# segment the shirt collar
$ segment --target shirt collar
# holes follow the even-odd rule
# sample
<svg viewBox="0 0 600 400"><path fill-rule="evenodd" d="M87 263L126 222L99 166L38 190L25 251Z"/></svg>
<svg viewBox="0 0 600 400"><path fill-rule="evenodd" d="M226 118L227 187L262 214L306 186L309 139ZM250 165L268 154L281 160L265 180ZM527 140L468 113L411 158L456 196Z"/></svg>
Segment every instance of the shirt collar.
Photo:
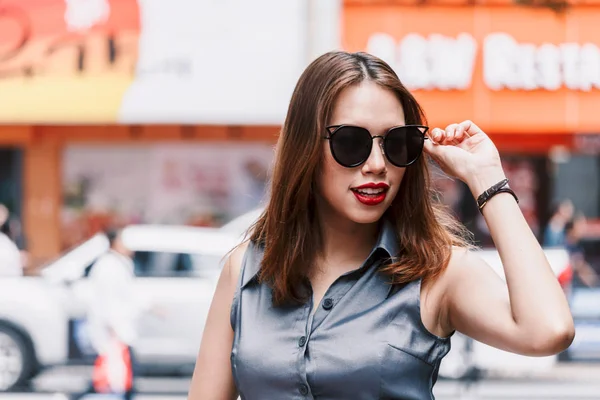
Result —
<svg viewBox="0 0 600 400"><path fill-rule="evenodd" d="M367 260L359 270L361 270L372 265L371 261L373 257L377 257L378 250L382 250L387 253L387 257L392 258L398 255L400 249L399 242L393 225L388 219L383 219L377 241ZM241 280L241 287L243 288L257 279L262 258L264 252L264 248L256 243L250 242L243 258L242 264L243 264ZM347 274L350 274L357 271L351 271Z"/></svg>
<svg viewBox="0 0 600 400"><path fill-rule="evenodd" d="M380 249L385 250L390 258L398 255L400 248L399 241L397 237L396 232L392 223L388 219L384 219L381 228L377 242L374 249Z"/></svg>

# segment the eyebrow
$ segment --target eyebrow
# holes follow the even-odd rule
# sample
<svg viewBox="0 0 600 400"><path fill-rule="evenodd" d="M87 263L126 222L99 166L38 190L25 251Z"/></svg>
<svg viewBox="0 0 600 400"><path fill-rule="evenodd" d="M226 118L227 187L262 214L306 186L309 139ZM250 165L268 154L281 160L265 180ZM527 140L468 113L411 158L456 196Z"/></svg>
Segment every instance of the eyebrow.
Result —
<svg viewBox="0 0 600 400"><path fill-rule="evenodd" d="M342 126L350 126L365 129L370 133L372 134L371 130L363 126L358 124L348 123L342 123L338 124L334 124L325 126L328 131L332 128L338 128ZM416 125L414 124L408 124L404 123L402 124L398 124L387 126L383 129L383 134L384 134L388 133L391 129L400 127Z"/></svg>

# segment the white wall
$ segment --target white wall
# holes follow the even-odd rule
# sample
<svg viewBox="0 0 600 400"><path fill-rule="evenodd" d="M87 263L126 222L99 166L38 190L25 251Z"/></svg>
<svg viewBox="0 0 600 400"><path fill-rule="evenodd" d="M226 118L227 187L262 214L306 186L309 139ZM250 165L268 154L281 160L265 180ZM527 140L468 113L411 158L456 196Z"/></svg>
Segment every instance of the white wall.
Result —
<svg viewBox="0 0 600 400"><path fill-rule="evenodd" d="M169 0L139 0L141 12L141 25L140 52L135 81L124 96L119 118L122 123L191 123L214 124L278 124L283 122L291 94L297 80L305 67L317 54L339 46L339 24L341 0Z"/></svg>

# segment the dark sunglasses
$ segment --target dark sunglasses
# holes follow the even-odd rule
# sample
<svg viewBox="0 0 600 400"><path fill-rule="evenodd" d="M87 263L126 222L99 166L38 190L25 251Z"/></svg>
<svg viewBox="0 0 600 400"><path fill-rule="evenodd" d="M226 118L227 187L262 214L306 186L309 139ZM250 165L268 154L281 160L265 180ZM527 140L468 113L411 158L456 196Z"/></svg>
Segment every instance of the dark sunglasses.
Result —
<svg viewBox="0 0 600 400"><path fill-rule="evenodd" d="M384 154L391 164L398 167L406 167L417 161L422 152L428 127L419 125L411 125L392 127L386 134L379 136L373 136L366 128L350 125L327 126L328 136L323 137L329 141L331 152L335 160L341 165L348 168L356 167L366 162L371 153L374 139L381 138L381 147Z"/></svg>

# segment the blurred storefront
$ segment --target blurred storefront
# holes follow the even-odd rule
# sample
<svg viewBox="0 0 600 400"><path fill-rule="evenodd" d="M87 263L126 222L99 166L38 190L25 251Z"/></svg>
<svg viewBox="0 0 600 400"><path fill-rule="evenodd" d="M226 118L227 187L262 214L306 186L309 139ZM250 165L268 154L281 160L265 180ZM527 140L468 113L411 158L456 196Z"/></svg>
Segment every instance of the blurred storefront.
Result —
<svg viewBox="0 0 600 400"><path fill-rule="evenodd" d="M519 4L509 0L484 0L473 2L461 0L345 0L342 21L342 45L346 50L371 52L389 62L407 86L412 89L426 112L430 126L443 126L470 118L489 134L501 150L511 184L519 194L521 207L535 233L541 240L553 203L568 198L590 219L587 236L600 239L600 121L600 36L598 32L600 1L594 0L545 3L541 1ZM440 183L443 196L473 231L481 244L488 245L492 242L470 195L463 184L445 180Z"/></svg>
<svg viewBox="0 0 600 400"><path fill-rule="evenodd" d="M600 220L600 73L600 40L595 23L600 19L600 0L588 0L559 12L542 7L512 5L508 0L465 2L457 0L305 0L231 0L226 2L106 0L4 0L0 2L0 146L2 168L0 198L22 222L32 257L44 261L111 222L183 223L201 225L216 224L257 204L264 185L276 136L285 115L293 86L306 64L317 55L337 46L353 51L366 50L387 60L421 101L432 127L468 119L474 120L491 135L503 153L511 184L519 192L520 204L535 232L541 237L552 203L567 197L594 222ZM442 194L483 243L489 244L481 219L463 184L440 179ZM588 235L600 237L600 230L592 222Z"/></svg>
<svg viewBox="0 0 600 400"><path fill-rule="evenodd" d="M1 162L10 164L10 176L1 176L0 198L22 221L35 266L112 223L170 223L214 226L257 205L262 198L277 134L286 112L293 86L311 57L326 48L336 47L336 23L313 23L321 20L338 21L340 1L268 0L255 1L233 0L227 2L107 0L1 0L0 5L0 155L11 154Z"/></svg>
<svg viewBox="0 0 600 400"><path fill-rule="evenodd" d="M44 259L76 244L110 224L147 223L170 223L203 226L217 225L255 207L262 200L278 127L265 126L135 125L116 125L8 126L0 126L0 145L15 148L11 168L3 169L3 187L1 202L22 215L30 249L35 257ZM4 177L10 171L10 180ZM22 182L24 190L18 191Z"/></svg>

